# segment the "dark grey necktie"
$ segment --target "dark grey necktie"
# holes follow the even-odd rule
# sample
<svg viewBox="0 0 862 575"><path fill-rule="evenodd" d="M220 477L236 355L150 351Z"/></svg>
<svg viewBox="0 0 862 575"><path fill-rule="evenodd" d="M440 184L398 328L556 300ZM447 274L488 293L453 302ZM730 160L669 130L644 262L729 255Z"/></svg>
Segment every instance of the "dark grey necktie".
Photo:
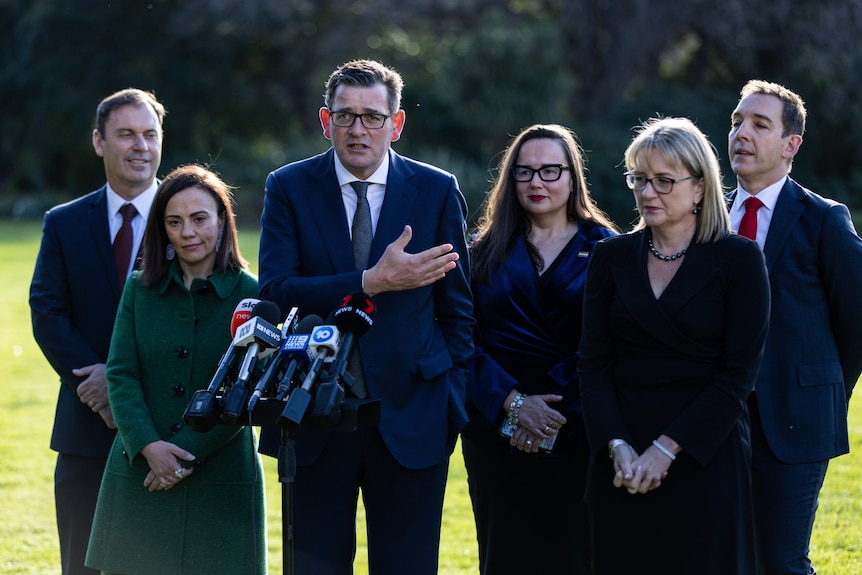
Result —
<svg viewBox="0 0 862 575"><path fill-rule="evenodd" d="M352 235L353 249L355 264L357 270L363 270L367 269L373 236L370 209L367 199L367 195L368 182L355 181L350 183L357 195L357 204L352 225Z"/></svg>
<svg viewBox="0 0 862 575"><path fill-rule="evenodd" d="M367 192L368 182L355 181L350 183L357 195L357 205L352 224L352 239L355 264L357 270L367 270L373 236L370 209L367 199ZM348 363L348 371L353 377L354 381L351 391L357 398L364 398L368 395L364 377L358 345L353 348Z"/></svg>

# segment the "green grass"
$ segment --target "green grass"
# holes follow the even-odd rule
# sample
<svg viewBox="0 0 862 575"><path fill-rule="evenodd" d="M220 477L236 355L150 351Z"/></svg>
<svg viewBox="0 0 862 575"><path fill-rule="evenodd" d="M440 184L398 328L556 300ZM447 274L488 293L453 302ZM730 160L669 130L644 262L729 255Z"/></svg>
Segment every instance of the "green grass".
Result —
<svg viewBox="0 0 862 575"><path fill-rule="evenodd" d="M4 517L0 525L0 575L59 574L59 556L53 506L53 471L55 454L48 448L57 392L57 377L48 365L33 339L29 320L28 291L40 237L39 224L32 222L0 221L0 301L6 302L0 310L0 364L4 376L0 398L0 501ZM832 461L823 491L812 543L812 557L820 573L828 575L862 573L862 405L857 398L850 407L851 454ZM475 534L460 449L456 449L451 461L441 536L440 573L444 575L465 575L477 572ZM267 495L270 574L282 574L281 487L277 481L276 461L267 457L265 464ZM242 233L243 254L249 259L252 269L257 269L257 230L249 230ZM359 543L355 572L359 575L367 573L367 553L360 504ZM527 501L532 494L518 494Z"/></svg>

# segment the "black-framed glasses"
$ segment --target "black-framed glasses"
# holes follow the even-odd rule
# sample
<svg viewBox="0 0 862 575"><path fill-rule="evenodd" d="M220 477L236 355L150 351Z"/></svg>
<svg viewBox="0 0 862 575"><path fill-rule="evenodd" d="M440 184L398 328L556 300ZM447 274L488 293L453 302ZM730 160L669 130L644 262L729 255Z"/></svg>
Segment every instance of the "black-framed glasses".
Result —
<svg viewBox="0 0 862 575"><path fill-rule="evenodd" d="M534 174L538 173L540 179L546 182L550 182L559 180L564 170L571 169L566 165L559 164L557 165L544 165L536 169L522 165L515 165L511 167L511 172L514 179L519 182L528 182L532 181Z"/></svg>
<svg viewBox="0 0 862 575"><path fill-rule="evenodd" d="M668 194L672 192L673 184L690 179L700 177L692 175L682 178L674 179L663 176L657 176L647 179L645 175L629 172L623 174L626 180L627 187L636 192L643 192L647 185L651 183L654 191L659 194Z"/></svg>
<svg viewBox="0 0 862 575"><path fill-rule="evenodd" d="M334 111L330 110L330 116L332 124L339 127L352 127L357 117L359 118L362 125L367 129L379 129L383 127L386 121L391 115L378 114L372 113L358 114L342 111Z"/></svg>

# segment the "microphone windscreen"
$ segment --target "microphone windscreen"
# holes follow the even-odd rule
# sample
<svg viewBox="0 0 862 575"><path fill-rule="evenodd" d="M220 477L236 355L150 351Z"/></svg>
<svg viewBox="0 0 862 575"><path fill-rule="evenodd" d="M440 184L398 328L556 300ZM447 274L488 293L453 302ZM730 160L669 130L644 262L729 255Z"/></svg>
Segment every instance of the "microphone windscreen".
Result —
<svg viewBox="0 0 862 575"><path fill-rule="evenodd" d="M345 297L342 302L341 307L335 311L335 324L341 331L353 333L355 337L361 337L373 326L373 317L376 310L375 305L371 297L362 292L356 292Z"/></svg>
<svg viewBox="0 0 862 575"><path fill-rule="evenodd" d="M279 323L281 316L280 310L277 304L271 301L265 300L261 300L254 308L252 315L260 318L273 325L275 325Z"/></svg>

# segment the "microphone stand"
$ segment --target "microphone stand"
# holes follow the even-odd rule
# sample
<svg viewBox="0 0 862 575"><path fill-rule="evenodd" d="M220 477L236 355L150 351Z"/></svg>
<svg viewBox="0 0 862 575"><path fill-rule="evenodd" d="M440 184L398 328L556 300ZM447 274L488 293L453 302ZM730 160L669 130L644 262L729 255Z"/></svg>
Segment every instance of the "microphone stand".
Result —
<svg viewBox="0 0 862 575"><path fill-rule="evenodd" d="M278 474L282 489L282 537L283 559L283 575L294 575L294 529L293 506L294 496L293 492L296 473L295 440L291 437L288 428L283 426L280 428L281 440L278 453Z"/></svg>
<svg viewBox="0 0 862 575"><path fill-rule="evenodd" d="M280 443L277 457L279 480L282 486L282 513L283 575L295 575L294 554L295 533L293 509L294 487L297 468L295 453L295 439L291 436L289 426L280 425ZM344 397L338 420L334 421L330 414L315 415L310 410L301 421L301 428L334 431L354 431L360 426L375 427L379 426L381 406L378 399L359 399L352 397ZM238 421L254 426L272 426L278 421L285 407L286 401L268 397L263 397L257 402L250 416L245 405Z"/></svg>

